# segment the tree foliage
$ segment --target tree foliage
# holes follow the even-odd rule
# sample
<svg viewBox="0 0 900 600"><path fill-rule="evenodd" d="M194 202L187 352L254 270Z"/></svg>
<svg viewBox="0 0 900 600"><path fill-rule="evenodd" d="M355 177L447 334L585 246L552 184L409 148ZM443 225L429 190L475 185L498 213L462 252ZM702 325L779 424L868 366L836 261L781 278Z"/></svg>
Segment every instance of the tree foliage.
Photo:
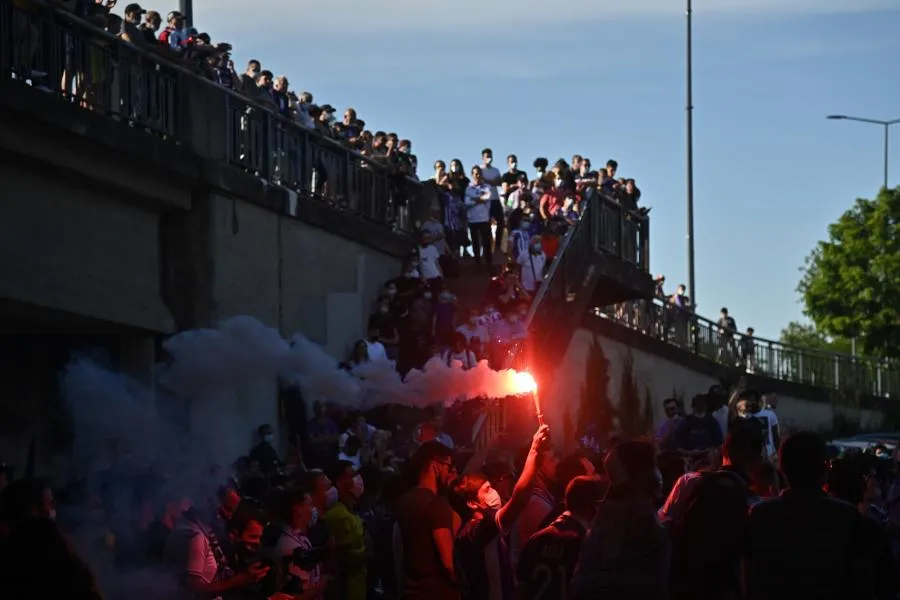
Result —
<svg viewBox="0 0 900 600"><path fill-rule="evenodd" d="M852 347L851 341L845 338L829 336L817 329L815 325L792 321L781 331L780 342L789 346L849 354Z"/></svg>
<svg viewBox="0 0 900 600"><path fill-rule="evenodd" d="M581 390L581 400L578 415L578 423L579 431L583 431L588 425L596 425L599 435L604 439L612 429L615 411L610 399L608 388L610 378L609 373L610 363L598 341L595 337L591 342L585 365L585 378Z"/></svg>
<svg viewBox="0 0 900 600"><path fill-rule="evenodd" d="M820 242L806 260L798 290L802 295L806 313L813 322L817 331L835 338L857 337L864 353L875 355L900 356L900 188L882 190L875 200L860 199L834 223L828 227L828 240Z"/></svg>

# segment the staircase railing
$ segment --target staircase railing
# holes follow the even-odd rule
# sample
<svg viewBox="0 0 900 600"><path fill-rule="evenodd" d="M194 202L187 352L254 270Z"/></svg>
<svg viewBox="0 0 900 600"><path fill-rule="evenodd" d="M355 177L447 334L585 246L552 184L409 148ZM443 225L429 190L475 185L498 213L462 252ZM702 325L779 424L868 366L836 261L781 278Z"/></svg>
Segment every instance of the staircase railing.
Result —
<svg viewBox="0 0 900 600"><path fill-rule="evenodd" d="M568 230L561 243L541 287L533 300L525 319L532 347L544 347L554 333L573 326L570 320L582 318L577 309L585 294L594 294L590 284L595 266L593 254L597 252L613 255L643 270L649 270L649 222L647 218L629 213L615 200L599 192L588 198L579 220ZM472 446L479 449L493 442L499 434L506 430L506 417L505 404L501 402L489 406L476 422L472 438Z"/></svg>

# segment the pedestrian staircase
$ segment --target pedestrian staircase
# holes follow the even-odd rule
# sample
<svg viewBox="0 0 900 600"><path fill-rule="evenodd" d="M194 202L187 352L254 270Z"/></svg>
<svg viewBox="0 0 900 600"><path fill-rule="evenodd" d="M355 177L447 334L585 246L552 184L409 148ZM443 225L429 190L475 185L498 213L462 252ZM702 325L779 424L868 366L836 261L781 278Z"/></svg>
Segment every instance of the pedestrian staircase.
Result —
<svg viewBox="0 0 900 600"><path fill-rule="evenodd" d="M549 382L556 372L575 332L590 309L595 306L606 306L630 300L653 297L654 283L649 270L649 221L647 217L627 213L616 200L602 194L596 194L586 204L580 220L569 230L526 317L529 334L529 366L541 386L542 380ZM477 449L492 443L504 433L517 437L510 429L513 424L502 401L491 406L480 418L473 433L472 444Z"/></svg>

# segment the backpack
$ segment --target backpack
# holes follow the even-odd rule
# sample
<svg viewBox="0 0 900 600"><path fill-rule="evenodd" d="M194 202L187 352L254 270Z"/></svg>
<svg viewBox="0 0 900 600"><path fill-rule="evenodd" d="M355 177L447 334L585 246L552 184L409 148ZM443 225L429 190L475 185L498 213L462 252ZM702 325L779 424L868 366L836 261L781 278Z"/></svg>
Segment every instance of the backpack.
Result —
<svg viewBox="0 0 900 600"><path fill-rule="evenodd" d="M673 524L672 539L672 565L670 581L670 597L674 600L688 599L695 600L709 600L720 599L739 589L739 563L744 527L749 510L751 496L747 482L736 473L726 470L704 473L683 513Z"/></svg>

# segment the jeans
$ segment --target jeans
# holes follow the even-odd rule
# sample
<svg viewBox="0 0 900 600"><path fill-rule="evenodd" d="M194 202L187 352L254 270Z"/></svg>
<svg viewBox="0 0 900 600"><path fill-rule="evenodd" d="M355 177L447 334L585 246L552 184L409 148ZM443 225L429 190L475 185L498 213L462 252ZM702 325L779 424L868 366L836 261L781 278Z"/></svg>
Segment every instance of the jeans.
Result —
<svg viewBox="0 0 900 600"><path fill-rule="evenodd" d="M488 265L492 265L491 235L490 222L485 222L481 223L469 223L469 230L473 248L473 252L476 262L480 263L484 260Z"/></svg>

